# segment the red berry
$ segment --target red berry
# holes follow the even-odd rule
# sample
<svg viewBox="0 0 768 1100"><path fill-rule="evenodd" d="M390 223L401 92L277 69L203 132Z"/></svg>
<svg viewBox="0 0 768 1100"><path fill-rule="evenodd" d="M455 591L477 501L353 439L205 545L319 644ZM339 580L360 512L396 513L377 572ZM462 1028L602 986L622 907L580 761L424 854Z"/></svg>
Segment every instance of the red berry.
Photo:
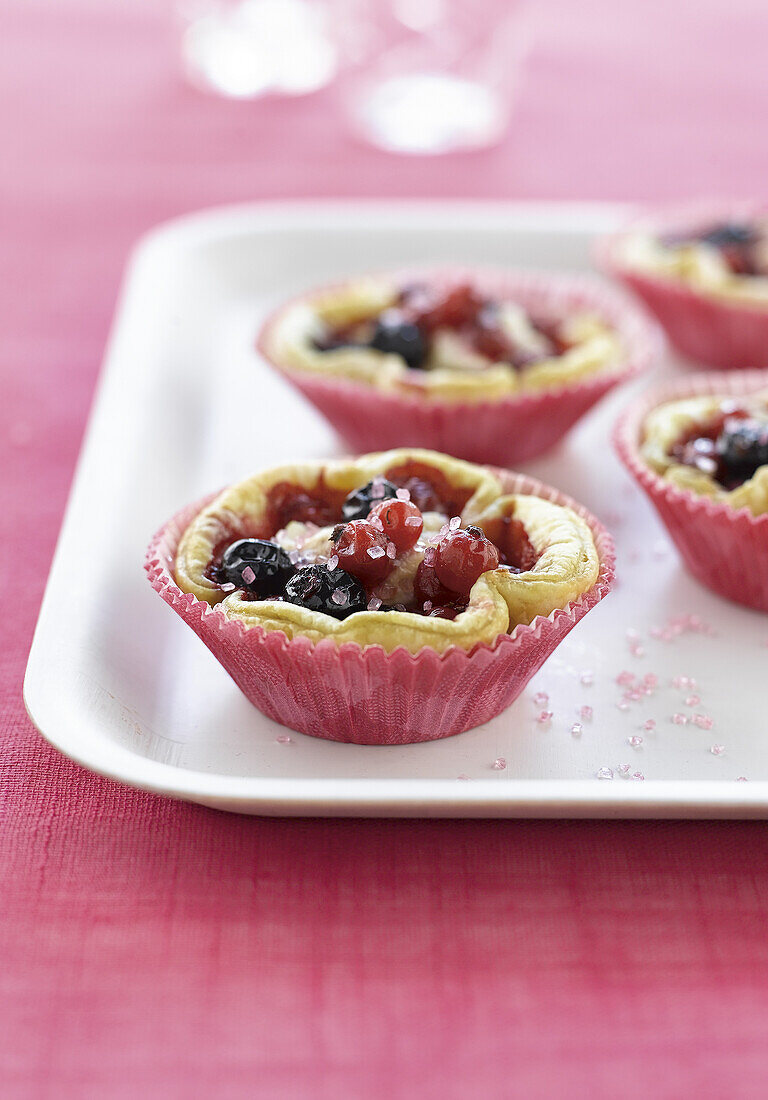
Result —
<svg viewBox="0 0 768 1100"><path fill-rule="evenodd" d="M468 594L477 579L485 572L497 568L499 564L499 552L478 527L470 527L465 530L457 530L448 534L436 547L435 571L440 582L454 593Z"/></svg>
<svg viewBox="0 0 768 1100"><path fill-rule="evenodd" d="M751 275L757 274L750 248L738 244L736 245L724 246L721 250L723 258L730 269L734 274Z"/></svg>
<svg viewBox="0 0 768 1100"><path fill-rule="evenodd" d="M434 331L439 328L457 328L474 323L485 302L469 284L462 284L448 289L435 296L431 303L419 303L421 310L417 308L416 323L422 326L428 331Z"/></svg>
<svg viewBox="0 0 768 1100"><path fill-rule="evenodd" d="M421 605L429 601L434 608L450 604L456 599L456 594L445 587L438 578L435 569L436 548L428 547L415 575L414 584L414 594L416 602Z"/></svg>
<svg viewBox="0 0 768 1100"><path fill-rule="evenodd" d="M393 566L393 559L387 551L389 541L385 533L377 529L367 520L356 520L336 528L334 535L334 548L341 568L364 583L371 584L381 581L388 575Z"/></svg>
<svg viewBox="0 0 768 1100"><path fill-rule="evenodd" d="M423 519L420 510L413 502L399 499L388 499L380 502L373 507L369 516L369 521L374 517L380 519L384 533L395 545L399 555L413 548L422 532L423 526Z"/></svg>
<svg viewBox="0 0 768 1100"><path fill-rule="evenodd" d="M494 362L513 361L514 355L514 350L505 334L498 324L498 320L495 311L482 311L478 316L476 325L469 330L468 335L471 346L479 353Z"/></svg>

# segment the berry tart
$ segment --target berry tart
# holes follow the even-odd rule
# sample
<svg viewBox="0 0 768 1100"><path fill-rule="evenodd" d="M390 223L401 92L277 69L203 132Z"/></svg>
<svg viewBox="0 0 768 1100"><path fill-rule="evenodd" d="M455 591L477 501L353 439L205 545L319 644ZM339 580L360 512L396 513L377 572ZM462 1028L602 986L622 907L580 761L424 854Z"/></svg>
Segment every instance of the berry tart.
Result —
<svg viewBox="0 0 768 1100"><path fill-rule="evenodd" d="M618 453L659 512L690 571L708 587L734 601L768 611L768 383L764 372L737 372L679 383L656 392L632 406L617 424L615 439Z"/></svg>
<svg viewBox="0 0 768 1100"><path fill-rule="evenodd" d="M202 638L253 703L272 718L308 734L359 743L399 743L443 737L484 722L511 702L566 633L608 590L612 576L612 544L600 525L577 504L525 477L482 468L426 450L398 450L349 460L295 464L258 473L203 504L185 510L161 530L149 548L146 566L153 586Z"/></svg>
<svg viewBox="0 0 768 1100"><path fill-rule="evenodd" d="M601 263L639 296L661 322L674 346L689 358L724 369L768 366L768 214L754 207L722 209L695 207L652 218L603 242L598 250Z"/></svg>
<svg viewBox="0 0 768 1100"><path fill-rule="evenodd" d="M552 446L609 388L652 361L659 347L657 330L612 290L588 278L456 269L407 271L363 277L310 293L282 307L264 326L258 344L265 358L286 375L320 410L356 450L421 444L474 461L509 464L530 458Z"/></svg>

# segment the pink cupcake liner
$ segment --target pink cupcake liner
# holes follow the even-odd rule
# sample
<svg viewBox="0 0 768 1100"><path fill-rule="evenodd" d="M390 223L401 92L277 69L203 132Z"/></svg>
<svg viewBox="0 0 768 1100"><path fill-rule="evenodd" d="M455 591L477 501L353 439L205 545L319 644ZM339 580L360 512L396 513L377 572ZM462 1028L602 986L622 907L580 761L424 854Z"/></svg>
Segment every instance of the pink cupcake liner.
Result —
<svg viewBox="0 0 768 1100"><path fill-rule="evenodd" d="M742 396L768 385L768 372L751 371L707 376L683 381L656 389L631 405L617 421L614 431L614 445L621 460L652 502L679 551L688 570L706 587L730 600L763 611L768 611L768 514L755 517L746 509L736 510L727 505L673 486L653 471L644 461L639 451L643 421L652 409L667 401L690 396L712 394Z"/></svg>
<svg viewBox="0 0 768 1100"><path fill-rule="evenodd" d="M490 720L514 701L537 670L568 633L610 590L614 574L614 547L609 533L581 505L533 479L497 470L506 491L532 494L572 508L585 519L594 535L600 560L598 581L578 600L500 637L494 646L479 644L470 652L453 647L441 655L427 647L415 655L401 648L388 655L380 646L337 645L329 639L313 645L307 638L288 639L282 631L266 631L258 627L248 628L176 586L172 571L177 547L184 530L207 501L183 509L158 532L148 548L145 565L152 587L199 636L251 702L271 719L302 733L330 740L372 745L407 744L451 736Z"/></svg>
<svg viewBox="0 0 768 1100"><path fill-rule="evenodd" d="M468 278L492 295L507 296L547 315L564 316L579 310L595 311L617 329L627 351L623 364L577 382L480 403L455 402L400 393L383 393L366 384L285 368L270 358L265 349L266 337L282 310L269 319L262 329L258 341L259 352L317 407L356 453L416 445L439 451L473 462L509 466L531 459L554 446L594 404L612 388L649 367L661 353L663 342L656 326L621 294L589 277L522 273L505 273L455 268L394 273L397 279L427 278L436 283Z"/></svg>
<svg viewBox="0 0 768 1100"><path fill-rule="evenodd" d="M598 264L625 285L643 302L662 325L672 345L685 356L701 364L725 370L768 367L768 308L721 299L703 293L677 280L636 270L626 266L621 256L621 246L625 236L626 230L600 241L595 252ZM642 219L647 227L652 221L656 232L696 226L734 215L734 209L710 204L694 204L675 211L666 210L656 216L648 215ZM755 214L757 207L739 207L740 214Z"/></svg>

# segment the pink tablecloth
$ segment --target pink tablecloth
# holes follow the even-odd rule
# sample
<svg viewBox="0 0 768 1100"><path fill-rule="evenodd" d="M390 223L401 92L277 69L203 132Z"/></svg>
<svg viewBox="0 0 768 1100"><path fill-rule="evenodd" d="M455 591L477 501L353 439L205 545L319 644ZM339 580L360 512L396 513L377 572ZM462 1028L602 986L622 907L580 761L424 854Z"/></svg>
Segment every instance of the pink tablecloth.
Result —
<svg viewBox="0 0 768 1100"><path fill-rule="evenodd" d="M740 1097L764 1095L768 1058L768 832L761 824L304 821L241 819L140 794L93 777L48 749L29 724L19 696L23 669L127 249L139 233L170 215L208 204L264 197L338 195L655 198L698 193L763 194L768 171L767 11L759 2L551 0L512 132L500 149L451 163L395 160L360 147L346 136L327 98L266 105L228 104L191 92L177 78L174 29L165 5L147 0L9 0L0 9L0 419L0 510L4 628L0 664L2 767L0 1092L5 1097L259 1096L272 1098L581 1096Z"/></svg>

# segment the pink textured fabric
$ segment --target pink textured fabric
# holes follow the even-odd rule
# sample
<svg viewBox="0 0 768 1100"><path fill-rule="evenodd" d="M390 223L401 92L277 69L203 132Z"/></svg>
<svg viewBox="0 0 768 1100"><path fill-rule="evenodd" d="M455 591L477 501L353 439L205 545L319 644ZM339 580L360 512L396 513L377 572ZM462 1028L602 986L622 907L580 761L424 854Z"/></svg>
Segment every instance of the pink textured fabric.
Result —
<svg viewBox="0 0 768 1100"><path fill-rule="evenodd" d="M768 174L766 52L768 12L754 0L618 4L609 0L550 0L513 129L500 149L445 162L399 161L359 146L343 130L326 93L304 103L229 104L184 88L174 68L176 37L166 6L151 0L7 0L0 10L0 526L2 579L0 853L0 1093L5 1097L258 1097L321 1100L354 1097L752 1097L764 1094L768 1013L768 833L762 824L301 821L241 819L144 795L93 777L46 748L25 717L19 694L24 664L127 250L138 234L167 216L221 201L283 196L406 195L661 199L696 193L742 194L763 189Z"/></svg>

